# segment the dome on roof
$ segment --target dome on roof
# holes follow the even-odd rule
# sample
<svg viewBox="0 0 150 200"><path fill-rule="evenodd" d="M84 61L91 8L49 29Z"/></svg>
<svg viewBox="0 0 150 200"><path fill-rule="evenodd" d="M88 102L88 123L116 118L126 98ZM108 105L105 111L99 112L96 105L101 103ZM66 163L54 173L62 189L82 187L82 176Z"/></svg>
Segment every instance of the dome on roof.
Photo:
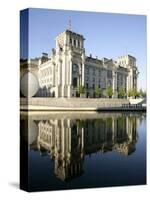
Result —
<svg viewBox="0 0 150 200"><path fill-rule="evenodd" d="M37 92L39 88L39 85L37 77L33 74L33 73L29 72L25 74L21 79L20 87L21 91L22 94L26 97L33 97Z"/></svg>

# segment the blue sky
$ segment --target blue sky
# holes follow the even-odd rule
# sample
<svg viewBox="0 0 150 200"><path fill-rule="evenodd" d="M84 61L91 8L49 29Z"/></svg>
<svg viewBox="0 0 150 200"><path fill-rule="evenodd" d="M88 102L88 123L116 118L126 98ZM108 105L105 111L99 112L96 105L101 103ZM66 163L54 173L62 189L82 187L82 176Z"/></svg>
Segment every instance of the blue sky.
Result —
<svg viewBox="0 0 150 200"><path fill-rule="evenodd" d="M61 32L67 29L69 23L69 19L71 19L71 27L72 31L82 34L86 39L84 44L86 53L86 55L92 54L93 58L97 56L101 58L106 57L115 59L119 56L124 55L127 53L137 58L137 65L140 73L139 75L138 84L139 88L146 89L146 16L142 15L113 14L111 13L86 12L76 11L54 10L45 9L29 9L29 57L36 57L40 56L42 52L51 53L51 49L55 47L55 37Z"/></svg>

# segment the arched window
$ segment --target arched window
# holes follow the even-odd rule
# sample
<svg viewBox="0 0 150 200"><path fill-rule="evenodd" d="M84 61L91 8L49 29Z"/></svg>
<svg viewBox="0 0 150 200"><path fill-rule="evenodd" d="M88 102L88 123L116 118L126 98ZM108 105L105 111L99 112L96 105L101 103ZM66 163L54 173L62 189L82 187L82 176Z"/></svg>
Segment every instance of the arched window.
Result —
<svg viewBox="0 0 150 200"><path fill-rule="evenodd" d="M77 87L78 83L78 77L79 69L78 65L74 63L72 66L72 83L74 87Z"/></svg>
<svg viewBox="0 0 150 200"><path fill-rule="evenodd" d="M112 86L112 83L109 79L108 84L109 87Z"/></svg>
<svg viewBox="0 0 150 200"><path fill-rule="evenodd" d="M80 47L80 41L78 39L78 47Z"/></svg>
<svg viewBox="0 0 150 200"><path fill-rule="evenodd" d="M73 64L72 67L73 74L74 73L78 73L79 72L79 68L77 64Z"/></svg>
<svg viewBox="0 0 150 200"><path fill-rule="evenodd" d="M70 45L72 45L72 39L70 37Z"/></svg>

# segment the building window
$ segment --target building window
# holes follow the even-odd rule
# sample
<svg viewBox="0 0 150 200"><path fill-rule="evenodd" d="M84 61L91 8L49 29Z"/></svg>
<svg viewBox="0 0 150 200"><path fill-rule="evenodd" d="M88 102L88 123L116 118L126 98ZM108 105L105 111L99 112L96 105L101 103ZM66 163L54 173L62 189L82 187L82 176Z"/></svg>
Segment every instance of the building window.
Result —
<svg viewBox="0 0 150 200"><path fill-rule="evenodd" d="M80 47L80 41L78 39L78 47Z"/></svg>
<svg viewBox="0 0 150 200"><path fill-rule="evenodd" d="M78 73L79 71L78 65L77 64L73 64L72 67L73 73Z"/></svg>
<svg viewBox="0 0 150 200"><path fill-rule="evenodd" d="M108 80L107 85L108 86L112 86L112 84L111 80Z"/></svg>
<svg viewBox="0 0 150 200"><path fill-rule="evenodd" d="M89 77L86 77L86 81L89 81Z"/></svg>
<svg viewBox="0 0 150 200"><path fill-rule="evenodd" d="M93 84L93 89L95 89L95 84Z"/></svg>
<svg viewBox="0 0 150 200"><path fill-rule="evenodd" d="M73 86L76 87L77 87L77 77L74 77L73 80Z"/></svg>
<svg viewBox="0 0 150 200"><path fill-rule="evenodd" d="M89 84L87 82L86 84L86 88L88 89L89 88Z"/></svg>
<svg viewBox="0 0 150 200"><path fill-rule="evenodd" d="M70 37L70 45L72 45L72 39Z"/></svg>
<svg viewBox="0 0 150 200"><path fill-rule="evenodd" d="M76 40L74 38L74 46L76 46Z"/></svg>
<svg viewBox="0 0 150 200"><path fill-rule="evenodd" d="M86 73L89 74L89 69L90 68L86 67Z"/></svg>
<svg viewBox="0 0 150 200"><path fill-rule="evenodd" d="M112 78L112 71L111 70L107 70L107 78Z"/></svg>
<svg viewBox="0 0 150 200"><path fill-rule="evenodd" d="M101 70L99 70L99 76L101 76Z"/></svg>
<svg viewBox="0 0 150 200"><path fill-rule="evenodd" d="M95 78L93 76L93 82L95 82Z"/></svg>
<svg viewBox="0 0 150 200"><path fill-rule="evenodd" d="M95 69L93 69L93 75L95 75Z"/></svg>

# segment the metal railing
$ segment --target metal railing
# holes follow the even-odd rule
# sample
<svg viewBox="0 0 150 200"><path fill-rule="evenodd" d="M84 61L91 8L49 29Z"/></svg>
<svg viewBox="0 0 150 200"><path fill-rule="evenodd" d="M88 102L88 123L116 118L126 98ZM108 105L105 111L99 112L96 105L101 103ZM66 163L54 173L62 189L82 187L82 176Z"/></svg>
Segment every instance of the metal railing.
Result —
<svg viewBox="0 0 150 200"><path fill-rule="evenodd" d="M142 104L122 104L122 108L142 108Z"/></svg>

